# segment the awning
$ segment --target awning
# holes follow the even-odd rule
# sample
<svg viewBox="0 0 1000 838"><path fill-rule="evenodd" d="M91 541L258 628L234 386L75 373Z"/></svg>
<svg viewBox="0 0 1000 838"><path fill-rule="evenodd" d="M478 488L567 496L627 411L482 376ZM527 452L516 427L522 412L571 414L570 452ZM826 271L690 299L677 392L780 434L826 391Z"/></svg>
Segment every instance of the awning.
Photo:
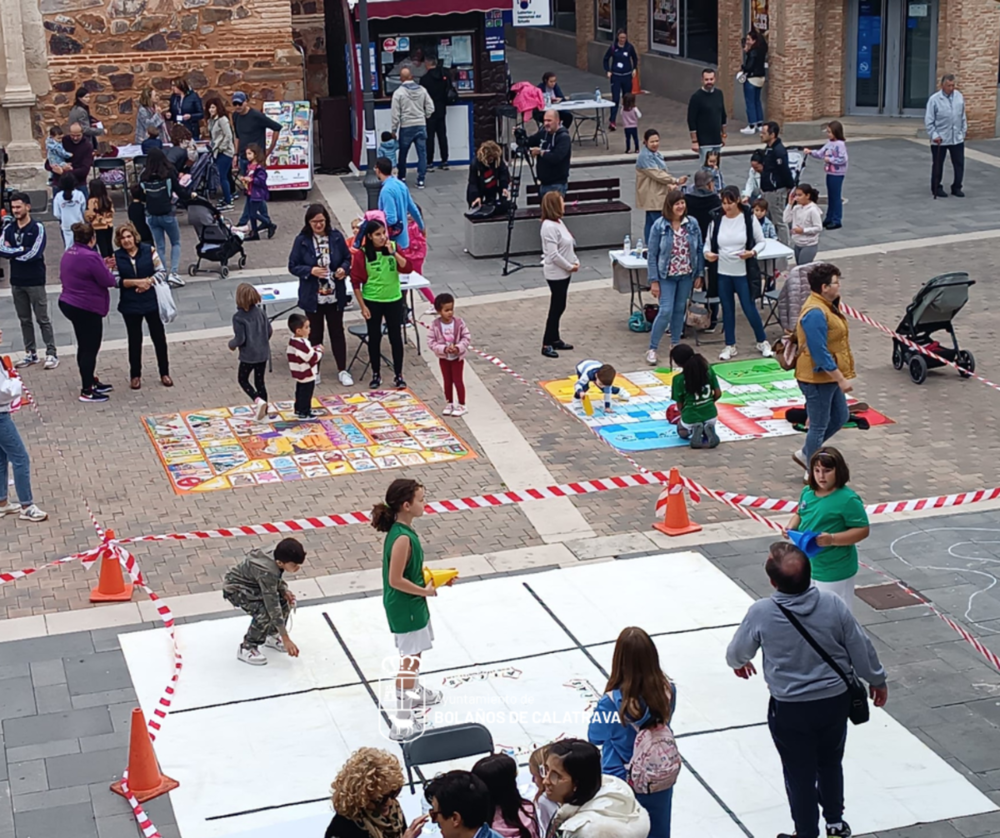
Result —
<svg viewBox="0 0 1000 838"><path fill-rule="evenodd" d="M482 12L510 8L509 0L505 5L501 0L368 0L368 19L382 19L396 17L424 17L456 13ZM355 18L357 17L357 0L349 0L349 4Z"/></svg>

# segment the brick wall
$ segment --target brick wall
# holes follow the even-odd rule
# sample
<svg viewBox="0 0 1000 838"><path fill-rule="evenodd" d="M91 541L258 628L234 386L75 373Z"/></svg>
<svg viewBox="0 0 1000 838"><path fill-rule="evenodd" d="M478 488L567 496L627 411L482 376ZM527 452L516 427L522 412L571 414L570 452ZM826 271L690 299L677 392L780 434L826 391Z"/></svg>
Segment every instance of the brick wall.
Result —
<svg viewBox="0 0 1000 838"><path fill-rule="evenodd" d="M588 52L588 45L595 35L595 0L576 0L576 27L577 57L576 66L580 69L587 70L589 65Z"/></svg>
<svg viewBox="0 0 1000 838"><path fill-rule="evenodd" d="M970 138L991 137L995 135L997 86L998 44L1000 40L1000 6L993 0L941 0L938 24L939 36L937 78L947 73L955 73L957 84L965 97Z"/></svg>

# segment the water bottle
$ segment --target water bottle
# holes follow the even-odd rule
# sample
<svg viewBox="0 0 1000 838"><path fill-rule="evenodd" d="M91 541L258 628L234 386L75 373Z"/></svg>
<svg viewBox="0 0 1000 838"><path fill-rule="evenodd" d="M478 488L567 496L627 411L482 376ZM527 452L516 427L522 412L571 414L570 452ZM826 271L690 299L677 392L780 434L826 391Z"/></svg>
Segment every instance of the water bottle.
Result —
<svg viewBox="0 0 1000 838"><path fill-rule="evenodd" d="M601 90L598 86L598 88L595 88L595 101L601 101L602 99L602 95Z"/></svg>
<svg viewBox="0 0 1000 838"><path fill-rule="evenodd" d="M630 235L626 234L624 238L623 247L623 255L628 256L631 252L631 240Z"/></svg>
<svg viewBox="0 0 1000 838"><path fill-rule="evenodd" d="M644 246L643 237L639 236L636 242L636 255L641 258L643 253Z"/></svg>

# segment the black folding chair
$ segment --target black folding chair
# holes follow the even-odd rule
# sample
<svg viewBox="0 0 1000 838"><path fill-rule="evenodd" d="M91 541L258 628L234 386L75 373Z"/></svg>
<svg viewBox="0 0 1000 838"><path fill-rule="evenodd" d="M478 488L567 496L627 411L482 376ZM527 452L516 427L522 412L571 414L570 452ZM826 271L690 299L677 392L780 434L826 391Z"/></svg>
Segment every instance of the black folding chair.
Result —
<svg viewBox="0 0 1000 838"><path fill-rule="evenodd" d="M347 368L350 374L354 363L358 358L362 350L368 346L368 332L366 323L358 323L349 325L347 330L349 334L357 338L359 342L355 352ZM390 369L392 368L392 361L386 357L384 353L380 353L384 364ZM367 360L360 376L358 377L363 378L370 367L370 360ZM382 331L383 336L387 336L387 326L383 322Z"/></svg>
<svg viewBox="0 0 1000 838"><path fill-rule="evenodd" d="M489 755L494 753L494 745L490 732L484 725L476 723L467 723L443 727L428 729L420 736L412 741L401 743L411 794L415 792L413 769L422 765L431 765L480 754Z"/></svg>

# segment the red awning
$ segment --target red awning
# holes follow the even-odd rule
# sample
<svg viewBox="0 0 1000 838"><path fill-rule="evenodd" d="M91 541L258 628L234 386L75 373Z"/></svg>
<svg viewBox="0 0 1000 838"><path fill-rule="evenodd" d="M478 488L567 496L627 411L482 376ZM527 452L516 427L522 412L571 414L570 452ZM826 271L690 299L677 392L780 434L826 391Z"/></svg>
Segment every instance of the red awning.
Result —
<svg viewBox="0 0 1000 838"><path fill-rule="evenodd" d="M499 0L368 0L367 6L369 19L382 19L396 17L423 17L456 13L483 12L509 8L509 2L505 5ZM354 17L357 18L357 0L350 0Z"/></svg>

